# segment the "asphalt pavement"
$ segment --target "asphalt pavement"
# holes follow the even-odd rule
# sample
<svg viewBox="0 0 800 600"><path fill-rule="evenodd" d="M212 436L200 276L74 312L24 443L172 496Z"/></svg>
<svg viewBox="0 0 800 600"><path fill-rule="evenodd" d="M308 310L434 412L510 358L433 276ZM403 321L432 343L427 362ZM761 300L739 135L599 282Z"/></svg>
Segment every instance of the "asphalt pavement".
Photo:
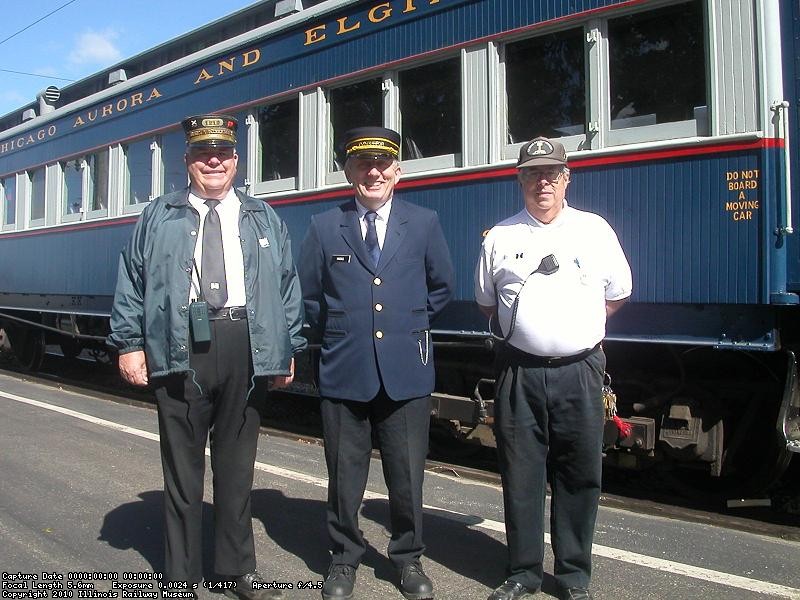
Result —
<svg viewBox="0 0 800 600"><path fill-rule="evenodd" d="M152 408L114 402L24 380L17 375L0 373L0 565L3 599L103 597L112 592L122 599L121 582L140 582L139 591L145 593L158 589L149 575L162 569L162 483L156 414ZM601 508L595 537L592 590L598 600L800 598L800 543L760 535L611 508ZM260 439L253 493L253 515L258 567L265 580L283 588L285 598L316 598L328 564L325 524L326 472L322 446L300 439L263 434ZM428 548L422 565L434 581L437 599L483 599L503 580L506 556L501 489L495 485L466 480L445 471L427 473L425 487L425 538ZM358 571L354 600L403 598L396 587L396 574L385 555L388 538L388 505L379 460L373 460L360 523L370 546ZM204 537L206 578L213 581L211 466L207 469ZM200 586L200 600L221 600L220 591ZM554 580L547 574L540 598L555 596ZM552 574L552 557L549 551L545 571Z"/></svg>

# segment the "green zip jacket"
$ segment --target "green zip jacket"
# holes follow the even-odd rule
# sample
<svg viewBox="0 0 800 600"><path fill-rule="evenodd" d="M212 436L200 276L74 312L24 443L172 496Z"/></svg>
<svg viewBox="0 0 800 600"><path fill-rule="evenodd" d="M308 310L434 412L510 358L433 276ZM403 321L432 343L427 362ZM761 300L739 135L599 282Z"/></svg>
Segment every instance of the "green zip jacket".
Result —
<svg viewBox="0 0 800 600"><path fill-rule="evenodd" d="M193 258L199 225L199 214L188 202L188 188L158 197L144 209L135 227L131 238L121 254L108 343L121 354L144 349L150 378L189 371L189 303ZM291 357L307 345L301 331L304 316L301 291L292 256L290 239L285 224L265 202L235 191L241 202L239 227L243 253L251 355L255 376L288 375Z"/></svg>

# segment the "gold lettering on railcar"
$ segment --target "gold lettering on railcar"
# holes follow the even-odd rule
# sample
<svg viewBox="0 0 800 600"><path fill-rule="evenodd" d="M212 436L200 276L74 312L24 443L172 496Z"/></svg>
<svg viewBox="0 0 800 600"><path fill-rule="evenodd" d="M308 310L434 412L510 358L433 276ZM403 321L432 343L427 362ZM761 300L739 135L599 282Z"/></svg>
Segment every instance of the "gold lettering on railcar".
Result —
<svg viewBox="0 0 800 600"><path fill-rule="evenodd" d="M349 17L344 17L337 20L339 27L336 35L342 35L342 34L357 30L361 27L361 22L357 21L349 27L346 24L346 22Z"/></svg>
<svg viewBox="0 0 800 600"><path fill-rule="evenodd" d="M334 36L340 36L360 29L362 24L362 18L350 15L336 19L333 23L314 26L304 31L304 45L306 46L327 40L327 31L328 25L335 26ZM376 24L392 17L392 8L390 2L383 2L373 6L367 11L366 18L368 22ZM429 6L437 4L441 1L439 0L404 0L401 14L413 12L425 4Z"/></svg>
<svg viewBox="0 0 800 600"><path fill-rule="evenodd" d="M57 131L57 127L54 123L49 126L27 134L20 137L0 142L0 155L10 151L15 150L43 141L56 135Z"/></svg>
<svg viewBox="0 0 800 600"><path fill-rule="evenodd" d="M760 174L760 169L745 169L743 170L727 171L725 175L725 183L729 192L738 192L735 200L725 202L725 211L730 214L732 220L736 222L743 221L750 221L755 218L760 207L760 200L756 197L752 197L748 194L756 194L759 188Z"/></svg>
<svg viewBox="0 0 800 600"><path fill-rule="evenodd" d="M125 112L137 106L142 105L155 99L162 97L163 94L154 86L145 99L145 92L136 92L128 96L121 97L104 105L90 109L76 116L72 126L74 128L82 126L88 122L92 122Z"/></svg>
<svg viewBox="0 0 800 600"><path fill-rule="evenodd" d="M219 60L215 67L202 68L194 81L194 86L201 83L229 73L233 73L242 69L246 68L259 62L261 58L261 53L260 49L252 49L241 54L241 56L234 56ZM237 61L241 57L241 63L237 67Z"/></svg>
<svg viewBox="0 0 800 600"><path fill-rule="evenodd" d="M390 17L391 17L392 11L390 4L387 2L382 4L379 4L371 8L367 15L369 20L374 23L378 23ZM377 15L380 10L380 16Z"/></svg>

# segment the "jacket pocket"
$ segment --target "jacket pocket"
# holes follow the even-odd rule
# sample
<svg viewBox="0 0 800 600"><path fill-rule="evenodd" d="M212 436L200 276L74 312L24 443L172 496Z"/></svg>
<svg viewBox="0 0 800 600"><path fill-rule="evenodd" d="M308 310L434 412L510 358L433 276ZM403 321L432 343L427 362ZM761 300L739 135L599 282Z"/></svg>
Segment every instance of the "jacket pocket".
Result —
<svg viewBox="0 0 800 600"><path fill-rule="evenodd" d="M429 324L427 308L423 307L424 308L414 308L411 312L411 333L416 334L429 329Z"/></svg>
<svg viewBox="0 0 800 600"><path fill-rule="evenodd" d="M324 334L324 336L333 338L338 337L344 337L349 329L349 320L345 311L340 309L328 309L326 315Z"/></svg>

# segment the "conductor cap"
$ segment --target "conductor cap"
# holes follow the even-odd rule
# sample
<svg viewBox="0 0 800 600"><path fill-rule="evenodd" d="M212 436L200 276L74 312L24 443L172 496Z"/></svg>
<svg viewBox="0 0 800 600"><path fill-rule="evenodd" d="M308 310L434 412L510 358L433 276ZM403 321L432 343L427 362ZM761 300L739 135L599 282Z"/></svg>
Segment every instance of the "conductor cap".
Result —
<svg viewBox="0 0 800 600"><path fill-rule="evenodd" d="M183 120L182 124L186 137L187 147L236 147L236 133L238 125L237 119L233 116L221 114L194 115Z"/></svg>

